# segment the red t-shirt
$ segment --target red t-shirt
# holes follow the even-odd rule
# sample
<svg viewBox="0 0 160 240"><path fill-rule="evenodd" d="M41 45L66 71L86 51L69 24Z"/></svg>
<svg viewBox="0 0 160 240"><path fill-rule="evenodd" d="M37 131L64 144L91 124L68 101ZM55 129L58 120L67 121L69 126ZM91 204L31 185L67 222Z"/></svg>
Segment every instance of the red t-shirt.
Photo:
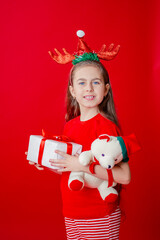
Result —
<svg viewBox="0 0 160 240"><path fill-rule="evenodd" d="M118 201L108 204L102 199L97 189L94 189L85 187L79 191L73 191L69 189L68 184L68 180L70 172L66 172L62 174L61 183L61 187L63 206L63 212L64 216L76 219L96 218L103 217L108 214L113 213L117 206ZM100 114L98 114L94 117L86 121L80 121L80 116L73 119L66 123L64 130L64 135L69 137L72 141L82 145L83 147L82 151L90 150L91 144L99 135L103 134L107 134L113 136L117 136L121 134L117 126L111 121L104 117Z"/></svg>

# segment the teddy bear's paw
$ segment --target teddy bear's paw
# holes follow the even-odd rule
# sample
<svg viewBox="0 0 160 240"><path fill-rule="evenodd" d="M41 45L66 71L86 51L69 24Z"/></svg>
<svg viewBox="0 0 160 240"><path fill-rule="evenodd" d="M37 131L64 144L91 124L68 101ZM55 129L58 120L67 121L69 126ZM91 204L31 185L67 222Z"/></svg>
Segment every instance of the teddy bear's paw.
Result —
<svg viewBox="0 0 160 240"><path fill-rule="evenodd" d="M69 188L74 191L80 191L84 186L84 182L80 181L76 179L74 180L69 184Z"/></svg>
<svg viewBox="0 0 160 240"><path fill-rule="evenodd" d="M80 164L83 164L81 165L86 166L90 163L91 159L91 155L90 151L86 151L82 152L79 156L79 160Z"/></svg>
<svg viewBox="0 0 160 240"><path fill-rule="evenodd" d="M118 196L117 194L111 193L105 198L105 202L109 203L114 202L117 200Z"/></svg>

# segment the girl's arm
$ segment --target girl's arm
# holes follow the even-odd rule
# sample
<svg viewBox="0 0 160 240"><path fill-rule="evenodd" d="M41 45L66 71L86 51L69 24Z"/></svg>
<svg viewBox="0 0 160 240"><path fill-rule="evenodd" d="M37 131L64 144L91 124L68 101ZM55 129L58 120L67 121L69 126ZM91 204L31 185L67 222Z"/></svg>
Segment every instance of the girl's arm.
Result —
<svg viewBox="0 0 160 240"><path fill-rule="evenodd" d="M75 171L75 172L82 171L92 175L89 169L89 166L83 166L79 163L78 156L72 156L67 154L60 151L56 151L56 153L57 153L63 157L65 159L50 159L50 161L51 165L61 167L63 167L63 169L57 170L60 172ZM121 184L129 184L131 177L130 169L128 163L122 162L118 163L120 164L115 165L113 169L112 170L114 181ZM106 180L108 180L108 175L106 169L105 169L99 165L96 165L94 171L95 169L95 173L94 176L101 179Z"/></svg>
<svg viewBox="0 0 160 240"><path fill-rule="evenodd" d="M124 162L122 162L114 166L112 170L113 178L116 183L125 184L129 184L131 179L131 174L130 169L128 163ZM108 180L108 174L106 170L107 169L105 169L99 165L96 165L94 171L95 169L95 173L94 176L101 179ZM91 174L89 170L89 166L83 166L83 171L87 173Z"/></svg>

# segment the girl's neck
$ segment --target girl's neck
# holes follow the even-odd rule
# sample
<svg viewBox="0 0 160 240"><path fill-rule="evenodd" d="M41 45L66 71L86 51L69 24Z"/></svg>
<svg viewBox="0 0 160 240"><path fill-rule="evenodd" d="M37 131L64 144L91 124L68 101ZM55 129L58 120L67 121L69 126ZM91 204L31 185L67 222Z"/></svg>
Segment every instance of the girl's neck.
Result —
<svg viewBox="0 0 160 240"><path fill-rule="evenodd" d="M81 108L81 112L80 119L82 121L86 121L92 118L98 114L99 113L99 109L97 108L93 109L91 108L87 109L89 108L85 109L82 110Z"/></svg>

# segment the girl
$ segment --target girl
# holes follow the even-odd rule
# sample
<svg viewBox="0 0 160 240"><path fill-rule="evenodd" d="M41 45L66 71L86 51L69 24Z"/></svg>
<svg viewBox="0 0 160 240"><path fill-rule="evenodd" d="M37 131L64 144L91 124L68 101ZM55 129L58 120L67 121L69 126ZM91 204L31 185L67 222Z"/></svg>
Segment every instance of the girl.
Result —
<svg viewBox="0 0 160 240"><path fill-rule="evenodd" d="M105 44L97 55L91 50L82 39L79 39L79 48L78 57L71 55L63 48L65 55L63 55L55 48L57 55L50 53L51 57L56 61L60 63L66 63L72 60L75 64L71 70L67 94L67 111L66 118L67 122L64 128L64 135L68 136L73 141L82 145L84 151L90 150L91 144L100 134L107 134L113 136L121 135L120 134L119 126L115 110L111 87L108 74L103 65L99 62L99 58L105 57L108 60L112 59L119 52L119 47L113 51L114 45L111 44L107 52ZM89 166L82 166L78 160L78 156L72 156L60 151L55 151L63 157L63 159L50 159L51 165L62 168L56 171L62 174L61 183L61 187L63 203L63 212L65 219L66 231L68 240L89 240L93 239L98 240L115 239L119 239L119 232L121 215L121 211L119 207L119 201L109 202L102 200L97 189L93 189L85 187L79 191L71 191L68 186L68 178L71 171L81 171L92 174L89 169ZM113 178L115 182L119 183L117 186L121 184L128 184L130 181L130 171L128 163L122 161L112 169ZM96 165L94 169L94 176L108 181L108 175L106 170L99 165ZM80 182L73 182L75 189ZM35 164L38 169L42 169L39 165Z"/></svg>
<svg viewBox="0 0 160 240"><path fill-rule="evenodd" d="M117 118L114 105L111 87L107 71L101 63L96 61L84 61L76 64L71 71L67 94L67 114L66 116L67 122L64 129L64 135L70 137L73 141L82 145L83 147L83 151L90 150L91 143L101 134L107 134L115 136L120 135ZM71 191L68 187L68 178L71 171L83 171L91 174L89 170L89 166L81 166L78 160L78 156L71 156L60 151L55 151L65 158L63 159L51 159L50 161L52 166L64 167L57 172L63 172L61 182L61 187L63 203L63 213L65 217L65 222L67 235L67 239L81 240L84 239L119 239L119 232L121 213L118 202L108 203L102 200L97 190L97 189L84 188L80 191ZM121 184L128 184L130 181L130 171L128 163L124 162L121 162L112 169L114 181ZM108 179L107 171L98 164L95 168L95 176L102 179Z"/></svg>

